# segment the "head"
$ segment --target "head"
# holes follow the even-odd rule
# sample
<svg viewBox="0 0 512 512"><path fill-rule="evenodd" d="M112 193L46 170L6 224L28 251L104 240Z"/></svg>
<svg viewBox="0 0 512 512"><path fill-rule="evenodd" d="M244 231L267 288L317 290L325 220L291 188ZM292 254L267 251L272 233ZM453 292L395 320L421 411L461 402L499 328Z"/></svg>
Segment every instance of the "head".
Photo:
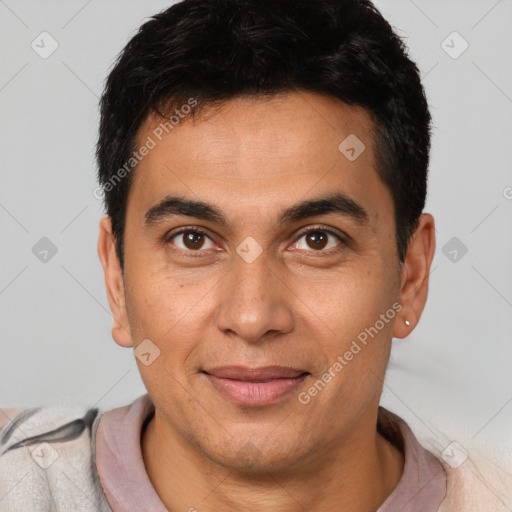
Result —
<svg viewBox="0 0 512 512"><path fill-rule="evenodd" d="M430 141L430 116L416 65L408 58L403 43L370 2L359 0L186 0L151 18L126 45L109 75L101 102L101 116L97 156L107 216L101 220L99 246L114 323L113 336L118 345L135 348L150 339L151 365L138 360L141 375L158 412L172 430L213 461L231 467L286 467L316 453L328 452L332 443L355 436L362 426L372 429L393 337L405 337L419 320L427 295L429 269L434 250L433 220L424 209ZM248 367L284 366L300 370L305 377L292 392L266 405L251 407L226 398L210 381L207 373L227 364Z"/></svg>

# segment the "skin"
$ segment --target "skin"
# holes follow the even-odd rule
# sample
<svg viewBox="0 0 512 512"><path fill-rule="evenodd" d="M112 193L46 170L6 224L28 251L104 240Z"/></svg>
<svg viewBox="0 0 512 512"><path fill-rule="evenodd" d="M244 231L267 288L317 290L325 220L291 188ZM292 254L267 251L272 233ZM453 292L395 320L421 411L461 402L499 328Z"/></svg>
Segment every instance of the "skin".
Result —
<svg viewBox="0 0 512 512"><path fill-rule="evenodd" d="M107 293L114 320L112 336L121 347L135 347L148 338L160 349L160 356L147 367L137 360L142 379L155 406L155 414L144 431L141 444L144 462L152 484L168 510L229 511L278 510L282 512L340 510L374 512L395 489L403 473L404 455L376 432L377 411L393 338L407 337L417 324L427 300L429 272L435 249L434 220L430 214L423 213L402 266L397 257L393 203L389 190L378 177L372 139L373 122L364 110L312 93L290 93L266 99L235 99L195 120L184 119L142 160L134 174L128 201L124 242L125 268L121 273L108 216L101 219L98 251L104 270ZM255 367L275 364L302 369L311 373L296 391L273 404L261 407L242 407L217 392L200 370L227 364ZM298 202L335 192L340 191L366 208L370 222L362 227L353 218L328 213L281 226L276 223L281 211ZM145 226L144 213L167 195L177 195L214 204L232 224L230 230L213 222L180 215ZM298 393L309 389L349 347L358 334L378 320L395 302L403 309L306 405L298 401ZM310 226L331 229L350 239L348 244L329 234L327 247L319 249L300 233ZM170 236L183 226L204 228L208 233L198 258L196 246L185 246L183 235ZM356 134L367 147L352 163L337 148L349 134ZM263 248L260 257L248 264L235 250L248 235ZM141 144L161 121L149 116L138 133Z"/></svg>

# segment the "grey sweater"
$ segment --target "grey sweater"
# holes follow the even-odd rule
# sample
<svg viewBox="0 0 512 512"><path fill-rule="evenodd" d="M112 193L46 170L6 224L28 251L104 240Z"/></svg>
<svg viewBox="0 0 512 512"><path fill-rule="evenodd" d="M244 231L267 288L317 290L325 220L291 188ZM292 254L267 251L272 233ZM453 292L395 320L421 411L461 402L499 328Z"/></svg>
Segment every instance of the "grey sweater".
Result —
<svg viewBox="0 0 512 512"><path fill-rule="evenodd" d="M110 508L100 485L95 464L95 433L101 415L97 409L89 409L82 407L51 406L41 408L25 409L20 412L1 430L0 441L0 512L111 512Z"/></svg>

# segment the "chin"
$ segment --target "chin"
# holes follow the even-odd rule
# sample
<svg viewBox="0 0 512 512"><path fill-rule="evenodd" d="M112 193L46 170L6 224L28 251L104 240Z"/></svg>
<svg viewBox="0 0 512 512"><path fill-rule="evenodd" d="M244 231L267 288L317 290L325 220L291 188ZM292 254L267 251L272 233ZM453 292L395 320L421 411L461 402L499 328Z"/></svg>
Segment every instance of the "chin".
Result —
<svg viewBox="0 0 512 512"><path fill-rule="evenodd" d="M281 438L276 438L270 443L267 438L269 434L262 434L261 437L246 434L242 437L219 440L219 444L215 445L200 443L199 450L207 457L215 463L237 473L255 477L268 477L270 473L277 473L290 471L291 467L303 459L308 451L299 437L294 441L284 434Z"/></svg>

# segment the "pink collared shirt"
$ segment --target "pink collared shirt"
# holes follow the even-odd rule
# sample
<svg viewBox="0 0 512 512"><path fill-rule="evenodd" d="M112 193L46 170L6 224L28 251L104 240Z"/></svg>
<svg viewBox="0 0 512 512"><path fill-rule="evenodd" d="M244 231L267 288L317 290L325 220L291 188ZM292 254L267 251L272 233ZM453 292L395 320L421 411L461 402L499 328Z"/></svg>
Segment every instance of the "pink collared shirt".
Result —
<svg viewBox="0 0 512 512"><path fill-rule="evenodd" d="M101 417L96 434L96 465L102 488L114 512L130 512L136 511L167 512L165 508L152 485L146 472L142 455L140 442L143 425L153 414L154 406L146 393L129 405L108 411ZM437 512L446 494L447 482L445 471L434 455L421 446L404 420L379 406L378 421L378 431L405 454L404 472L396 488L376 512Z"/></svg>

